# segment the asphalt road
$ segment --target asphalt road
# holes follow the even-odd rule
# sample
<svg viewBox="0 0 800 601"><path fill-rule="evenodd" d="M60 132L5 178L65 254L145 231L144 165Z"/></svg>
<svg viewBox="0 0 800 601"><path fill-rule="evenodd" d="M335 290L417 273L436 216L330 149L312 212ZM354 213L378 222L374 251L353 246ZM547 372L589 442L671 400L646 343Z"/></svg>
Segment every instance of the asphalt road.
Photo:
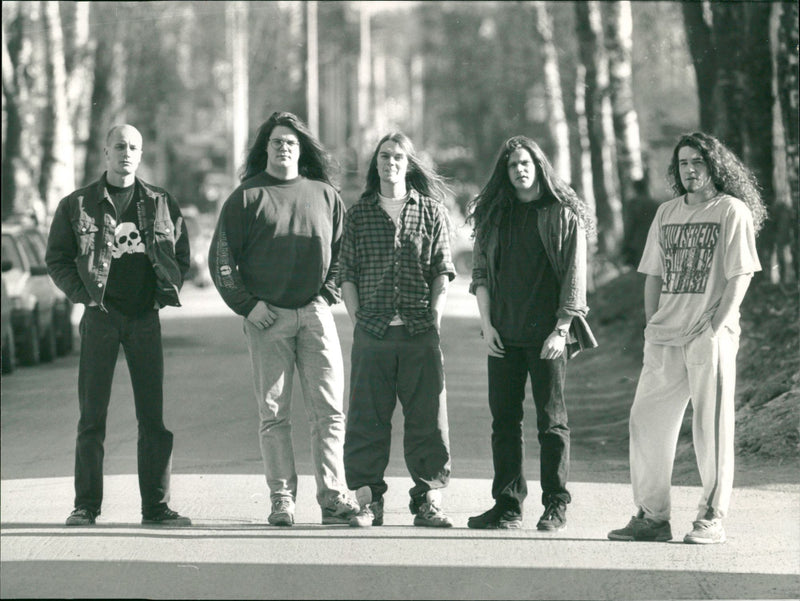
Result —
<svg viewBox="0 0 800 601"><path fill-rule="evenodd" d="M307 426L299 386L295 387L293 418L300 487L296 528L279 530L266 525L268 503L257 438L257 414L241 320L229 312L213 289L185 289L183 308L162 311L166 366L166 423L175 435L172 506L194 518L194 527L186 530L155 530L139 527L136 479L136 430L129 376L122 355L116 372L106 440L106 490L103 514L95 528L66 530L61 524L71 508L76 406L77 353L46 366L20 369L2 380L0 482L0 597L299 598L528 598L546 599L737 598L794 598L800 595L800 489L796 474L761 470L745 461L738 473L726 544L712 547L650 543L615 543L605 540L607 530L624 525L632 511L626 447L627 415L639 366L623 354L597 351L583 355L570 365L569 398L573 438L571 488L573 495L568 530L551 536L538 533L538 449L533 418L526 421L526 469L530 491L523 530L512 532L478 532L466 529L466 519L490 506L490 419L486 400L485 357L473 298L466 293L466 281L458 279L450 291L442 336L446 367L454 480L445 493L445 506L457 526L444 532L413 528L405 504L410 482L402 459L402 419L398 409L394 426L386 527L363 530L321 527L315 505ZM678 541L689 527L699 492L694 469L677 469L673 497L673 530ZM342 306L335 310L348 373L351 326Z"/></svg>

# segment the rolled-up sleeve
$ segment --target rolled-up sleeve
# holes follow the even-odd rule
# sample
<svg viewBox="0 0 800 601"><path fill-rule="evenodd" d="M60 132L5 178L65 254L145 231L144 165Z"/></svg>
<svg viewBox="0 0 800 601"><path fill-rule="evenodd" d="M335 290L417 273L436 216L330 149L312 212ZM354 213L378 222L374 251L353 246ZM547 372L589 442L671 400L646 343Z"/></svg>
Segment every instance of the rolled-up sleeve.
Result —
<svg viewBox="0 0 800 601"><path fill-rule="evenodd" d="M450 245L450 232L447 218L444 207L439 206L436 215L436 219L431 248L431 274L434 278L440 275L448 275L449 280L453 280L456 274L454 264L452 260Z"/></svg>
<svg viewBox="0 0 800 601"><path fill-rule="evenodd" d="M473 246L472 261L472 277L469 289L470 293L474 294L479 286L486 286L488 289L488 284L487 261L485 252L480 243L476 234Z"/></svg>

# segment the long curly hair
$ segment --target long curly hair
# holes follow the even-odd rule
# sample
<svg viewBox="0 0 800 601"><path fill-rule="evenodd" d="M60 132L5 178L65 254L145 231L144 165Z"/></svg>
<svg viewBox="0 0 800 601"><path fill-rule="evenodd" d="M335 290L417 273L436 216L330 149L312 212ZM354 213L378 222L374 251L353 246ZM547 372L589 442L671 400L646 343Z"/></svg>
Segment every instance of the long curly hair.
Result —
<svg viewBox="0 0 800 601"><path fill-rule="evenodd" d="M407 188L412 188L422 195L436 201L443 203L450 190L443 177L423 163L410 139L404 133L396 131L385 134L378 143L370 160L367 172L365 189L361 196L361 199L372 197L380 191L380 178L377 166L378 155L381 147L385 142L390 141L394 142L400 146L407 156L408 164L405 181Z"/></svg>
<svg viewBox="0 0 800 601"><path fill-rule="evenodd" d="M545 189L563 205L569 207L576 215L587 233L593 231L594 223L587 204L579 198L573 189L559 177L540 147L531 138L519 135L510 138L501 145L491 176L481 191L468 205L467 222L475 228L473 234L481 244L485 244L488 233L499 225L500 221L510 210L516 198L516 193L508 175L508 166L509 156L517 149L527 149L535 165L537 181L543 182Z"/></svg>
<svg viewBox="0 0 800 601"><path fill-rule="evenodd" d="M309 179L320 181L333 185L333 178L334 164L330 155L312 133L305 123L293 113L287 112L274 112L266 121L259 126L254 141L249 149L244 163L239 172L241 182L266 170L268 156L268 142L273 129L278 126L282 126L292 129L296 134L300 143L300 154L298 164L299 174Z"/></svg>
<svg viewBox="0 0 800 601"><path fill-rule="evenodd" d="M709 170L712 181L717 190L743 201L751 211L755 232L760 230L767 216L767 212L760 195L758 183L754 175L731 150L713 136L700 132L695 132L682 135L675 147L667 172L667 179L676 197L688 193L682 183L679 172L678 157L680 149L687 146L695 149L701 154Z"/></svg>

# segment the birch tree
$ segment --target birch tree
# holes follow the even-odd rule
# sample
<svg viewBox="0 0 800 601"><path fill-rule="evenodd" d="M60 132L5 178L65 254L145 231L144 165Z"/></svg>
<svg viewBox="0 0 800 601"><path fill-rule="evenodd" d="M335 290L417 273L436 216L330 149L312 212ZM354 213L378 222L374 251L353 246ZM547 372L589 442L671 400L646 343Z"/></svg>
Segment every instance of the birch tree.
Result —
<svg viewBox="0 0 800 601"><path fill-rule="evenodd" d="M622 239L622 223L621 204L615 188L613 168L613 129L608 91L608 65L603 43L603 36L600 12L597 2L575 2L576 26L579 42L579 54L586 73L585 102L591 160L593 189L596 206L598 237L598 251L612 261L618 255Z"/></svg>
<svg viewBox="0 0 800 601"><path fill-rule="evenodd" d="M42 149L43 153L39 188L47 206L48 214L52 214L62 198L75 189L74 149L72 128L67 101L67 80L62 26L58 1L43 1L42 5L46 46L47 106L45 113Z"/></svg>
<svg viewBox="0 0 800 601"><path fill-rule="evenodd" d="M633 182L644 177L640 132L638 116L635 109L632 85L632 23L631 5L630 1L616 1L605 3L606 31L605 41L608 54L610 94L616 147L617 169L623 206L623 213L627 212L630 203L634 197Z"/></svg>
<svg viewBox="0 0 800 601"><path fill-rule="evenodd" d="M34 211L40 218L44 218L44 209L36 182L39 166L39 144L36 115L37 97L40 91L37 87L44 79L41 60L36 50L35 34L39 29L39 4L26 2L3 2L2 9L2 82L6 123L5 145L3 149L0 203L3 218L15 212Z"/></svg>
<svg viewBox="0 0 800 601"><path fill-rule="evenodd" d="M545 101L552 141L554 145L553 160L554 167L559 176L566 182L572 182L569 141L569 131L565 113L562 91L561 79L556 49L553 43L553 24L545 2L539 1L533 3L535 22L535 32L538 38L543 59L543 65L545 88Z"/></svg>
<svg viewBox="0 0 800 601"><path fill-rule="evenodd" d="M101 3L91 3L91 21L96 39L91 107L83 173L83 185L95 179L104 171L103 149L107 131L113 124L125 120L125 104L126 100L124 83L126 70L124 40L121 21L108 5Z"/></svg>

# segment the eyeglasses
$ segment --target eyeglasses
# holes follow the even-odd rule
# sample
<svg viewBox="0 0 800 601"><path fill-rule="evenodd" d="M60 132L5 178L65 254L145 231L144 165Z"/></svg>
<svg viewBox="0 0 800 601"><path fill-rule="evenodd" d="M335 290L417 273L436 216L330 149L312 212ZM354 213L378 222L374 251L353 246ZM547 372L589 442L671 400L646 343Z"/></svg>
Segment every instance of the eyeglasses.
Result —
<svg viewBox="0 0 800 601"><path fill-rule="evenodd" d="M292 150L299 146L299 141L294 139L286 139L274 138L269 140L270 146L274 149L279 150L285 146L289 149Z"/></svg>

